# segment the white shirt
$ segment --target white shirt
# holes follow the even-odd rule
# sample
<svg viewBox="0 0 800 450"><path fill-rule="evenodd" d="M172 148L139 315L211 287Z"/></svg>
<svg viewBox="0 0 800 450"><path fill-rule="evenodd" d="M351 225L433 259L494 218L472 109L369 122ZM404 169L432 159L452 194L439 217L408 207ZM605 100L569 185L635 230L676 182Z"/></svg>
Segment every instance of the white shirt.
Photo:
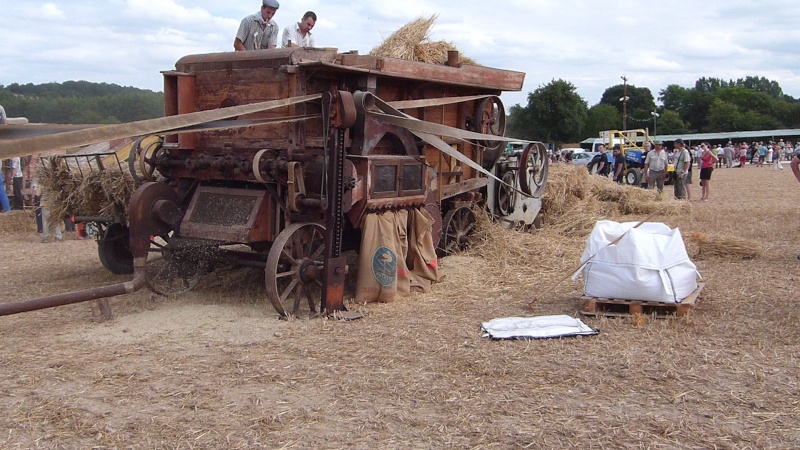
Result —
<svg viewBox="0 0 800 450"><path fill-rule="evenodd" d="M291 26L286 27L283 32L282 39L282 47L290 47L289 42L293 43L301 47L315 47L315 41L311 31L308 31L304 37L300 30L299 23L296 23Z"/></svg>
<svg viewBox="0 0 800 450"><path fill-rule="evenodd" d="M12 173L14 178L21 177L23 177L23 174L21 166L21 161L19 157L16 157L11 159L11 163Z"/></svg>
<svg viewBox="0 0 800 450"><path fill-rule="evenodd" d="M645 162L649 169L655 171L662 171L666 170L667 166L668 158L667 152L662 149L661 151L651 150L647 155Z"/></svg>

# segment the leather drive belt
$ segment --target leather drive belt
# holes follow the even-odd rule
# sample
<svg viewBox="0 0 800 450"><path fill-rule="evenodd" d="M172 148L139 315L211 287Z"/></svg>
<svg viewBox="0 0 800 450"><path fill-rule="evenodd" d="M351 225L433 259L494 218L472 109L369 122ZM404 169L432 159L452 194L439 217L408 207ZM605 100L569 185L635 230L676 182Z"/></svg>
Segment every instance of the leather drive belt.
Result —
<svg viewBox="0 0 800 450"><path fill-rule="evenodd" d="M186 128L243 115L255 113L320 99L320 93L282 99L184 114L121 124L82 129L40 136L26 139L0 140L0 159L22 156L53 150L83 146L122 138L170 132L174 133L199 131L203 129L215 129L202 127L193 129ZM241 126L252 126L254 121L235 121L242 122ZM305 120L297 118L292 119L282 118L277 120L282 121ZM268 119L265 123L272 123Z"/></svg>
<svg viewBox="0 0 800 450"><path fill-rule="evenodd" d="M533 197L533 196L505 182L465 155L459 152L436 135L447 136L465 141L469 139L478 140L531 143L538 146L543 144L533 141L528 141L478 133L434 123L420 120L401 112L371 93L358 91L354 95L357 109L359 113L379 117L383 121L405 128L424 141L444 153L517 192L526 197ZM484 96L475 96L479 98Z"/></svg>
<svg viewBox="0 0 800 450"><path fill-rule="evenodd" d="M392 107L399 110L402 109L421 108L426 107L447 105L457 103L483 99L494 96L492 95L477 95L473 96L449 97L426 99L409 100L386 102Z"/></svg>

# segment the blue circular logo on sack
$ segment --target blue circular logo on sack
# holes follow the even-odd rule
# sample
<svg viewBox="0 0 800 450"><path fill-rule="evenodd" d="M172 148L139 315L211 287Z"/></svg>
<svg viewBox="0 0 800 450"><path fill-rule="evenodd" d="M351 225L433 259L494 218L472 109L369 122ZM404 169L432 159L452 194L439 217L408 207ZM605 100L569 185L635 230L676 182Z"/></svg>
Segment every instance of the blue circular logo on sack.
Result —
<svg viewBox="0 0 800 450"><path fill-rule="evenodd" d="M384 287L389 287L395 284L397 276L397 256L393 250L385 246L380 246L374 251L372 259L372 269L374 277L379 284Z"/></svg>

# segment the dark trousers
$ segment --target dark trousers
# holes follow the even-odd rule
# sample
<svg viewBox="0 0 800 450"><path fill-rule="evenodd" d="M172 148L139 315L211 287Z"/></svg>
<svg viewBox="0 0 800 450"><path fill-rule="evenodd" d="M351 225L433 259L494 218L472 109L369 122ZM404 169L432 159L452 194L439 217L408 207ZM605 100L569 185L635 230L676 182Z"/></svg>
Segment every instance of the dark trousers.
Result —
<svg viewBox="0 0 800 450"><path fill-rule="evenodd" d="M22 210L24 206L22 190L23 184L23 177L13 177L13 199L12 210Z"/></svg>
<svg viewBox="0 0 800 450"><path fill-rule="evenodd" d="M35 214L36 218L37 230L38 233L42 233L43 229L43 221L42 210L40 202L41 200L41 196L37 195L34 198Z"/></svg>

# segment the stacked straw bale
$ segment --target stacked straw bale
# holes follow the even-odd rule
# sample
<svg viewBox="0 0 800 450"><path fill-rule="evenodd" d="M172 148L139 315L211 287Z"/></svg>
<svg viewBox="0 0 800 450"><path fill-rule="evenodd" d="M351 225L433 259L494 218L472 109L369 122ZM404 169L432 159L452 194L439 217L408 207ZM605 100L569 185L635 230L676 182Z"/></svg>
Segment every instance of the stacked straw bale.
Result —
<svg viewBox="0 0 800 450"><path fill-rule="evenodd" d="M431 29L439 15L435 14L428 17L420 17L406 24L393 33L378 46L372 49L369 54L373 56L381 56L437 64L444 64L447 60L447 52L451 50L458 50L454 44L443 40L437 41L430 41L430 35ZM463 56L459 53L459 63L477 65L475 61Z"/></svg>
<svg viewBox="0 0 800 450"><path fill-rule="evenodd" d="M534 261L538 271L555 271L567 261L573 261L579 258L587 237L598 220L609 219L624 221L638 220L643 215L658 212L666 218L691 213L691 207L688 202L662 198L656 191L618 184L607 178L590 175L584 167L556 164L550 167L546 189L542 198L543 228L530 233L521 233L500 227L492 223L484 211L475 210L478 221L472 245L468 254L480 255L494 267L530 267Z"/></svg>
<svg viewBox="0 0 800 450"><path fill-rule="evenodd" d="M655 190L648 190L637 187L618 184L607 178L590 175L584 167L559 164L555 164L550 167L546 189L542 198L543 204L542 210L545 227L553 229L566 236L587 236L597 221L603 219L616 219L622 216L658 213L663 217L687 214L691 212L691 205L687 202L664 198Z"/></svg>
<svg viewBox="0 0 800 450"><path fill-rule="evenodd" d="M764 250L758 243L753 241L734 236L724 235L709 235L698 232L692 232L687 238L687 243L690 244L690 250L694 258L701 259L709 257L717 257L735 260L744 260L755 259L763 256Z"/></svg>
<svg viewBox="0 0 800 450"><path fill-rule="evenodd" d="M34 210L16 211L17 210L4 213L0 213L0 234L5 233L28 232L36 231L36 220Z"/></svg>

